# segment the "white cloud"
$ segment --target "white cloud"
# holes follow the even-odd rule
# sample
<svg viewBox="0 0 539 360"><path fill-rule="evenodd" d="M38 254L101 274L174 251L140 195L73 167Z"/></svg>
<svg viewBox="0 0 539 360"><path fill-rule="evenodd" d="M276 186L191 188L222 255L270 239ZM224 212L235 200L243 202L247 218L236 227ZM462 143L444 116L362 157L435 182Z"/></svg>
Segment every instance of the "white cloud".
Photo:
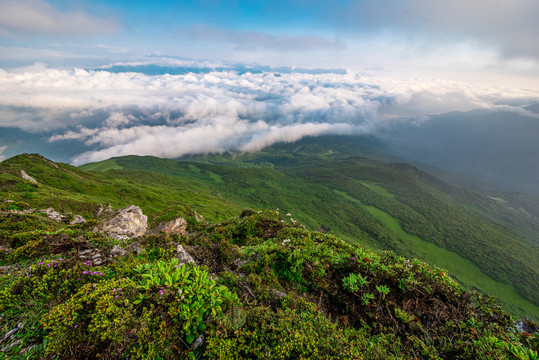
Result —
<svg viewBox="0 0 539 360"><path fill-rule="evenodd" d="M288 74L220 72L149 76L138 73L113 73L105 71L42 69L38 67L26 72L0 72L0 126L18 127L30 131L55 130L55 134L49 141L76 140L83 142L91 150L74 158L76 164L130 154L176 157L186 154L215 152L219 153L230 150L254 151L278 142L294 142L305 136L328 134L371 133L395 121L424 119L430 115L453 111L464 111L476 108L496 108L503 106L510 109L539 101L539 93L535 91L472 86L464 83L427 79L400 79L375 77L352 73L340 74L329 73L317 74L292 73Z"/></svg>
<svg viewBox="0 0 539 360"><path fill-rule="evenodd" d="M114 32L119 28L118 20L110 18L106 19L93 16L80 11L75 11L63 12L56 9L44 0L2 0L0 3L0 36L41 35L45 34L80 35L90 35Z"/></svg>
<svg viewBox="0 0 539 360"><path fill-rule="evenodd" d="M2 161L6 158L5 157L3 154L6 149L7 149L7 145L5 146L0 146L0 161Z"/></svg>
<svg viewBox="0 0 539 360"><path fill-rule="evenodd" d="M198 25L184 31L185 34L192 38L200 40L225 42L238 49L255 50L263 48L285 51L300 51L316 49L328 49L343 50L347 47L338 40L334 40L312 35L293 36L284 34L274 35L269 33L256 31L243 31L231 30L205 25Z"/></svg>

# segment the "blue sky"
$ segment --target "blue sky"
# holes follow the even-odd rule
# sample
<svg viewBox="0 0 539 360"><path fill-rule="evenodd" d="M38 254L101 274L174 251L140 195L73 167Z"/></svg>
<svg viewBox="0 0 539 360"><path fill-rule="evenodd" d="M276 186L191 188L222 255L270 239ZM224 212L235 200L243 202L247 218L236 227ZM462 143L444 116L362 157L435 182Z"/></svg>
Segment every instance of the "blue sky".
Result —
<svg viewBox="0 0 539 360"><path fill-rule="evenodd" d="M0 0L0 128L14 128L41 136L42 142L20 143L0 139L0 159L28 150L27 145L40 152L56 148L68 149L61 160L77 164L130 154L172 157L195 153L257 150L276 142L293 142L305 136L328 134L372 134L395 123L408 121L420 124L437 114L475 109L508 110L536 117L523 108L539 101L539 0L375 0L337 1L315 0L234 1L202 0L198 1L86 0Z"/></svg>
<svg viewBox="0 0 539 360"><path fill-rule="evenodd" d="M302 0L276 1L230 1L208 0L193 1L49 0L0 0L0 67L7 68L39 62L55 65L95 66L117 61L132 60L145 55L167 55L198 59L278 65L349 68L358 71L372 69L405 76L441 76L445 78L531 87L539 81L539 22L535 20L539 10L539 2L532 0L484 0L466 1L405 0L311 1Z"/></svg>

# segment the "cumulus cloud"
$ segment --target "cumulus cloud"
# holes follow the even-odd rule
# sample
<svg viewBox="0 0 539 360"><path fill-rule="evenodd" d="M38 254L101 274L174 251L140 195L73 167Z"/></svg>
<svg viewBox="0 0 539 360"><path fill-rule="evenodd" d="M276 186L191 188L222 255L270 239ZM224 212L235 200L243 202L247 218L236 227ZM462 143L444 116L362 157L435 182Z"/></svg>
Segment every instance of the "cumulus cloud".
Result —
<svg viewBox="0 0 539 360"><path fill-rule="evenodd" d="M78 164L129 154L150 155L172 158L194 153L220 153L228 151L256 151L277 142L294 142L306 136L318 136L324 134L361 134L372 133L397 121L411 121L424 120L430 115L453 111L463 111L477 108L490 109L503 108L522 112L520 106L539 101L539 92L474 86L456 82L437 80L379 78L350 72L342 74L334 73L307 74L295 73L217 71L209 73L189 73L181 75L147 75L133 72L117 73L76 69L67 70L34 68L27 72L0 72L0 127L17 127L29 131L53 131L50 142L77 141L90 150L74 157L71 162Z"/></svg>
<svg viewBox="0 0 539 360"><path fill-rule="evenodd" d="M116 19L108 18L101 18L90 15L80 11L70 11L64 12L57 9L47 2L42 0L2 0L0 3L0 36L12 36L44 34L63 35L92 35L112 32L118 30L119 24Z"/></svg>
<svg viewBox="0 0 539 360"><path fill-rule="evenodd" d="M197 25L183 31L187 36L199 40L203 40L224 42L230 44L236 48L247 50L255 50L263 48L287 51L299 51L317 49L333 49L342 50L346 48L344 44L335 39L334 40L312 35L295 36L282 34L278 35L274 35L265 32L251 31L237 31L205 25Z"/></svg>

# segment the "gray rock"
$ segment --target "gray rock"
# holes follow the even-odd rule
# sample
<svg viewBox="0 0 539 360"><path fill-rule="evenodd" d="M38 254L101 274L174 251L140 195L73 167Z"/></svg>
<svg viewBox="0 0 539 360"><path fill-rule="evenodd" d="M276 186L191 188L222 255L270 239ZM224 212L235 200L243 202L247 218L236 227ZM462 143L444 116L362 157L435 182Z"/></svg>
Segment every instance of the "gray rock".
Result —
<svg viewBox="0 0 539 360"><path fill-rule="evenodd" d="M81 224L81 223L85 223L86 221L82 216L78 215L74 215L73 219L70 223L70 225Z"/></svg>
<svg viewBox="0 0 539 360"><path fill-rule="evenodd" d="M37 180L36 180L25 172L24 170L21 170L21 177L26 180L36 184L38 184Z"/></svg>
<svg viewBox="0 0 539 360"><path fill-rule="evenodd" d="M193 350L203 345L205 339L204 334L200 334L198 338L193 342L192 347Z"/></svg>
<svg viewBox="0 0 539 360"><path fill-rule="evenodd" d="M194 214L195 220L199 222L203 222L204 221L204 217L203 216L199 214L195 211Z"/></svg>
<svg viewBox="0 0 539 360"><path fill-rule="evenodd" d="M182 245L178 245L177 248L177 253L178 263L177 267L179 267L187 263L192 263L196 262L194 260L187 251L186 252Z"/></svg>
<svg viewBox="0 0 539 360"><path fill-rule="evenodd" d="M274 289L274 294L281 298L284 297L285 297L288 295L285 293Z"/></svg>
<svg viewBox="0 0 539 360"><path fill-rule="evenodd" d="M147 234L157 234L162 231L166 232L168 234L187 235L188 233L186 229L187 227L187 222L183 217L179 217L175 219L167 222L161 223L153 229L147 232Z"/></svg>
<svg viewBox="0 0 539 360"><path fill-rule="evenodd" d="M100 225L94 228L94 232L100 232L119 240L124 240L129 238L133 238L141 236L145 234L147 229L147 217L138 206L131 205L125 208L117 210L115 214L109 219L105 221Z"/></svg>
<svg viewBox="0 0 539 360"><path fill-rule="evenodd" d="M92 256L90 255L97 251L97 249L88 249L86 250L81 251L77 254L79 254L79 257L86 258Z"/></svg>
<svg viewBox="0 0 539 360"><path fill-rule="evenodd" d="M0 274L3 273L7 274L13 267L12 265L7 265L5 266L0 266Z"/></svg>
<svg viewBox="0 0 539 360"><path fill-rule="evenodd" d="M234 262L234 266L235 264L238 269L240 267L245 263L247 262L240 259L242 258L237 258Z"/></svg>
<svg viewBox="0 0 539 360"><path fill-rule="evenodd" d="M12 348L13 347L17 346L22 340L23 339L19 339L9 345L1 349L0 348L0 352L5 352Z"/></svg>
<svg viewBox="0 0 539 360"><path fill-rule="evenodd" d="M53 208L49 208L45 209L39 210L44 213L45 213L48 218L54 221L60 222L64 222L65 221L67 217L54 210Z"/></svg>
<svg viewBox="0 0 539 360"><path fill-rule="evenodd" d="M100 250L96 248L92 249L90 249L84 250L79 252L78 255L81 260L89 260L95 265L100 265L104 262Z"/></svg>
<svg viewBox="0 0 539 360"><path fill-rule="evenodd" d="M129 252L136 254L137 254L141 253L144 249L136 242L131 243L133 244L128 245L125 249L126 250Z"/></svg>
<svg viewBox="0 0 539 360"><path fill-rule="evenodd" d="M0 343L1 343L12 338L14 334L18 332L24 325L23 321L22 323L18 323L17 326L13 329L9 331L0 339Z"/></svg>
<svg viewBox="0 0 539 360"><path fill-rule="evenodd" d="M521 332L525 332L531 334L536 332L539 331L539 327L538 324L528 319L520 319L516 321L515 325L517 329Z"/></svg>
<svg viewBox="0 0 539 360"><path fill-rule="evenodd" d="M118 245L114 245L113 249L110 252L111 256L116 257L120 257L125 256L129 253L127 251L123 249Z"/></svg>

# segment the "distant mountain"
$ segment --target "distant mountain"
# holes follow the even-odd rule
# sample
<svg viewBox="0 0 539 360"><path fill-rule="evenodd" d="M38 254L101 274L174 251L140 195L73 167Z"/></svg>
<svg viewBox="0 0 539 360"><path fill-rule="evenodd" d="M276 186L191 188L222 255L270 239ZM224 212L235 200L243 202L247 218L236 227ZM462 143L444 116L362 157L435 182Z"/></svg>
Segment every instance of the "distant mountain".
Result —
<svg viewBox="0 0 539 360"><path fill-rule="evenodd" d="M0 147L5 147L0 154L0 159L7 158L23 153L39 153L56 161L64 162L68 162L76 155L88 150L88 146L81 142L76 140L65 140L57 142L49 142L49 140L55 133L50 131L30 132L18 128L8 127L0 127Z"/></svg>
<svg viewBox="0 0 539 360"><path fill-rule="evenodd" d="M539 117L507 111L487 110L475 110L467 112L454 112L436 116L419 124L403 123L378 133L377 136L393 150L393 154L410 161L424 164L463 175L467 177L492 184L492 188L499 188L503 190L539 194ZM525 108L530 111L539 112L539 104Z"/></svg>

